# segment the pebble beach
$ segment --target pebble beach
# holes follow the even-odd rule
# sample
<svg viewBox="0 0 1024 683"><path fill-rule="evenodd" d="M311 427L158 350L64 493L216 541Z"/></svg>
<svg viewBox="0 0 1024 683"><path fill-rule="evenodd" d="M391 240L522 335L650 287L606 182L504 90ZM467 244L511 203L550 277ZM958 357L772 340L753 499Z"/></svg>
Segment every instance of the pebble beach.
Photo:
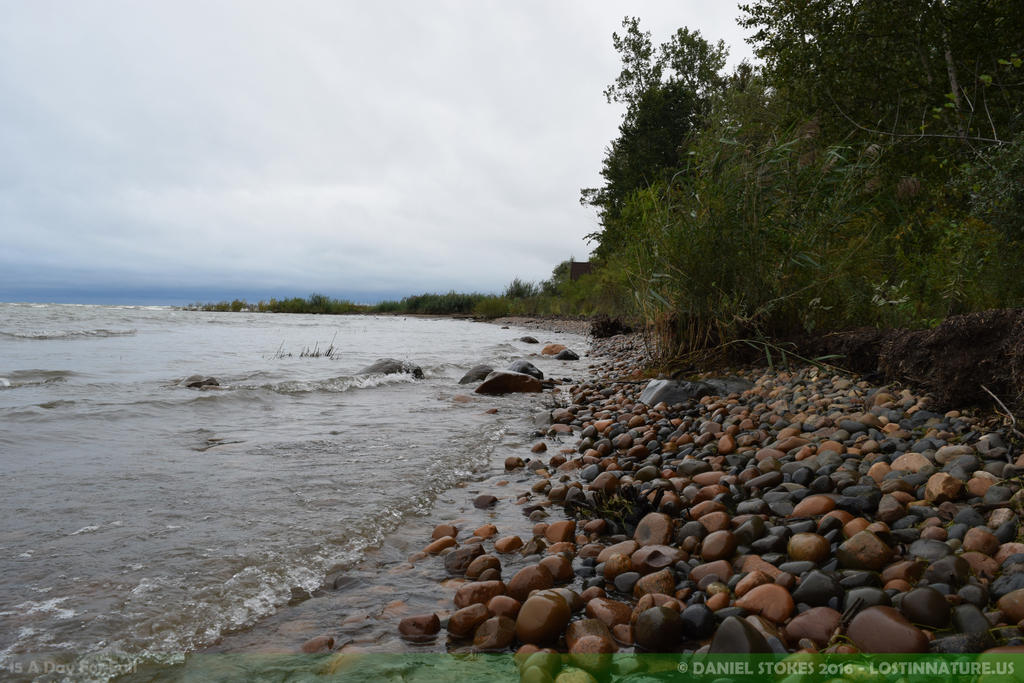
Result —
<svg viewBox="0 0 1024 683"><path fill-rule="evenodd" d="M204 653L315 656L285 665L321 674L360 673L359 665L377 662L369 677L400 675L406 680L491 678L497 669L470 670L480 654L504 655L500 676L532 681L590 681L642 676L649 653L708 654L1005 653L1024 652L1024 543L1019 535L1023 462L1014 431L999 415L939 407L930 397L899 386L878 386L827 367L744 368L691 379L707 383L700 395L682 401L640 400L650 383L643 339L634 334L592 340L588 353L563 365L566 375L547 379L531 426L497 448L490 473L465 482L437 500L430 515L407 523L359 566L327 580L326 591L279 612L255 629L234 634ZM587 322L516 318L496 321L519 328L584 334ZM472 383L456 399L474 405ZM190 661L185 669L207 675L204 665Z"/></svg>
<svg viewBox="0 0 1024 683"><path fill-rule="evenodd" d="M395 627L406 642L439 645L450 651L516 652L523 680L554 680L560 668L549 655L667 652L752 653L835 652L953 653L1024 650L1024 544L1019 539L1023 459L1012 447L1012 433L995 420L934 406L928 397L900 387L878 386L820 368L748 369L733 374L744 390L672 403L643 404L643 345L636 335L592 341L589 380L564 389L565 405L551 411L551 424L523 454L505 459L506 475L514 494L505 505L533 524L527 533L509 533L500 519L476 527L454 520L439 522L411 562L433 562L445 570L442 591L452 597L444 609L397 618ZM483 509L496 503L485 496L474 502Z"/></svg>

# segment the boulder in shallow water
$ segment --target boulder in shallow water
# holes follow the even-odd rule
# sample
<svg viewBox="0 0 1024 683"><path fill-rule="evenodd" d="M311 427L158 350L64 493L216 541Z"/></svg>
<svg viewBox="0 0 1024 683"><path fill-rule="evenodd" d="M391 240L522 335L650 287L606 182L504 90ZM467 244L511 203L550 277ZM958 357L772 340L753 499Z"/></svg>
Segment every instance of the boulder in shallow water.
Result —
<svg viewBox="0 0 1024 683"><path fill-rule="evenodd" d="M575 352L570 349L566 348L561 351L555 355L555 359L559 360L568 361L572 361L579 360L579 356Z"/></svg>
<svg viewBox="0 0 1024 683"><path fill-rule="evenodd" d="M534 344L538 344L539 342L537 339L531 336L524 336L518 340L525 343Z"/></svg>
<svg viewBox="0 0 1024 683"><path fill-rule="evenodd" d="M485 364L481 364L472 367L460 380L458 384L466 384L484 380L494 369L490 366Z"/></svg>
<svg viewBox="0 0 1024 683"><path fill-rule="evenodd" d="M423 378L423 372L420 367L407 361L401 361L394 359L387 358L380 359L359 371L359 374L391 374L406 373L411 374L417 378Z"/></svg>
<svg viewBox="0 0 1024 683"><path fill-rule="evenodd" d="M532 376L521 373L504 371L496 371L489 374L481 385L476 388L476 393L494 395L498 395L510 393L534 393L542 391L542 385L540 381Z"/></svg>
<svg viewBox="0 0 1024 683"><path fill-rule="evenodd" d="M525 360L520 359L514 361L508 366L507 370L513 372L521 373L529 375L539 380L544 380L544 373L531 363Z"/></svg>
<svg viewBox="0 0 1024 683"><path fill-rule="evenodd" d="M200 389L208 387L219 387L220 385L219 381L215 378L211 377L205 377L198 375L194 375L182 380L181 384L186 387Z"/></svg>

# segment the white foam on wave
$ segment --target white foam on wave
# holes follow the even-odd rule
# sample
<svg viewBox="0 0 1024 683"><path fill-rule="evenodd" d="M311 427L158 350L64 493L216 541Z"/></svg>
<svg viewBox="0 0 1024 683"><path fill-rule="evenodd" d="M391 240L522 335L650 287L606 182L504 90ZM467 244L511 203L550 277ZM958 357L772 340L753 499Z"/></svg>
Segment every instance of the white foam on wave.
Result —
<svg viewBox="0 0 1024 683"><path fill-rule="evenodd" d="M40 602L29 600L15 606L15 609L24 609L23 615L28 615L44 613L51 614L59 619L65 620L74 617L76 613L74 609L60 607L61 603L65 602L69 597L64 597L54 598Z"/></svg>
<svg viewBox="0 0 1024 683"><path fill-rule="evenodd" d="M319 392L334 393L341 393L356 389L367 389L396 384L411 383L417 381L413 375L408 373L395 373L391 374L376 374L344 376L312 381L291 381L253 386L237 385L228 388L253 389L261 389L282 394L298 394Z"/></svg>
<svg viewBox="0 0 1024 683"><path fill-rule="evenodd" d="M99 530L101 526L95 525L88 525L77 530L68 535L74 536L87 533L91 533Z"/></svg>

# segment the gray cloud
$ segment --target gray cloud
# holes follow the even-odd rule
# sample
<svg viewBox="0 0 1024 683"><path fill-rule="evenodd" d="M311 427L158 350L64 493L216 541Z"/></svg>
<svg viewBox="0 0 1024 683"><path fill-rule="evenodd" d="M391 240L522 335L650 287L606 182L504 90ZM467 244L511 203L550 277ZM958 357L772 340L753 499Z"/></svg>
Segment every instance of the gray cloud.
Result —
<svg viewBox="0 0 1024 683"><path fill-rule="evenodd" d="M30 296L34 284L48 296L95 287L213 289L347 292L496 291L515 276L541 280L562 258L587 256L584 236L596 228L593 212L578 205L578 188L596 184L605 146L615 136L620 110L604 102L601 92L619 71L609 38L625 14L639 15L658 41L683 24L731 44L734 64L749 53L733 20L736 9L700 2L523 1L513 2L177 2L0 0L0 205L0 299Z"/></svg>

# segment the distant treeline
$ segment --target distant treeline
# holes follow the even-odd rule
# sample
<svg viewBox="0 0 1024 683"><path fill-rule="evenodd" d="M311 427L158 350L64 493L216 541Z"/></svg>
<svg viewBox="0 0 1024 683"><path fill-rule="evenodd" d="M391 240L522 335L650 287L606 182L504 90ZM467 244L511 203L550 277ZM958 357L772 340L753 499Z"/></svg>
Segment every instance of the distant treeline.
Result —
<svg viewBox="0 0 1024 683"><path fill-rule="evenodd" d="M426 293L373 304L358 304L349 300L332 298L323 294L315 293L305 297L263 300L253 303L240 299L204 303L198 302L184 307L189 310L229 312L293 313L338 315L343 314L393 314L468 315L484 318L493 318L511 315L590 315L613 308L616 294L600 277L587 275L574 281L569 278L570 261L564 261L555 267L550 279L535 283L515 278L501 294L463 293L452 291L445 293Z"/></svg>

